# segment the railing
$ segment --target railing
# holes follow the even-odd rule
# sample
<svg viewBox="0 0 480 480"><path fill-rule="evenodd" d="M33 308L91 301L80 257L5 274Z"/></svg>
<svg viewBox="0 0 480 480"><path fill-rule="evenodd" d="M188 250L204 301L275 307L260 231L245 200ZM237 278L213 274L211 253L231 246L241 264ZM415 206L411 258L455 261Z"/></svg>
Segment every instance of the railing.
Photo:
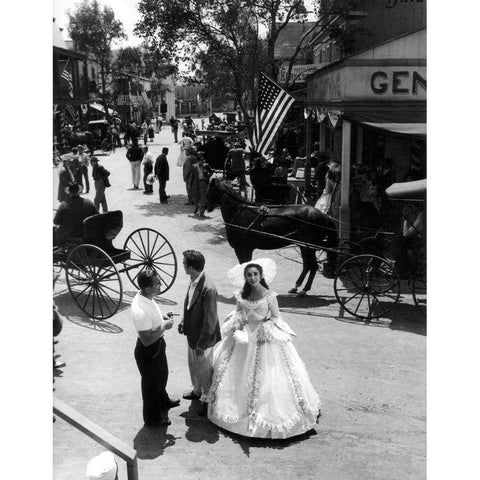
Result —
<svg viewBox="0 0 480 480"><path fill-rule="evenodd" d="M57 398L53 398L53 412L68 423L100 444L107 449L127 462L127 480L138 480L138 473L137 456L135 450L130 447L108 432Z"/></svg>

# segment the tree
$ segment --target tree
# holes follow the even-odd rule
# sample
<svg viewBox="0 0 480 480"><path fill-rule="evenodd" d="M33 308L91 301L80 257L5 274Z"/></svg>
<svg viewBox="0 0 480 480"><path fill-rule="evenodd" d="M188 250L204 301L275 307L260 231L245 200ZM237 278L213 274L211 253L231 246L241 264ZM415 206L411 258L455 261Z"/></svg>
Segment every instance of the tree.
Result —
<svg viewBox="0 0 480 480"><path fill-rule="evenodd" d="M247 129L250 135L252 131L247 112L254 109L256 102L256 85L260 71L264 71L273 78L276 78L281 61L274 59L275 45L279 35L290 22L305 22L309 16L303 0L188 0L140 0L138 7L142 19L136 24L135 32L146 40L149 46L160 51L163 56L177 65L183 62L188 64L191 72L202 72L201 76L207 83L207 87L213 90L231 92L247 120ZM287 82L288 85L292 65L299 54L306 46L308 38L321 21L318 17L314 23L307 28L299 41L299 45L290 59ZM313 0L314 13L318 14L321 0Z"/></svg>
<svg viewBox="0 0 480 480"><path fill-rule="evenodd" d="M77 46L78 50L90 55L98 62L100 67L101 89L100 95L106 114L107 119L109 119L108 106L108 88L111 80L110 76L112 72L112 47L115 42L127 38L121 22L115 18L114 10L106 5L101 9L97 0L84 0L73 14L69 12L69 24L68 29L70 36Z"/></svg>

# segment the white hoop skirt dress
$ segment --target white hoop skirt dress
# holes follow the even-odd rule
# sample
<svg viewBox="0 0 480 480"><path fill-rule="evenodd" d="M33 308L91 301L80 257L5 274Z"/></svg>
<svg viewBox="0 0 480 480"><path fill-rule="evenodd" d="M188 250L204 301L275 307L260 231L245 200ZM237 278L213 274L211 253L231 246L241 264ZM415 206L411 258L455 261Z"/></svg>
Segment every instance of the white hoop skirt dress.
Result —
<svg viewBox="0 0 480 480"><path fill-rule="evenodd" d="M295 334L279 315L278 304L275 293L269 291L265 297L258 301L252 302L241 298L239 291L235 294L237 301L236 310L230 314L222 327L223 340L214 348L214 370L212 384L208 397L208 418L215 424L227 430L244 436L263 438L284 439L304 433L312 429L316 422L320 411L320 401L303 363L291 341Z"/></svg>

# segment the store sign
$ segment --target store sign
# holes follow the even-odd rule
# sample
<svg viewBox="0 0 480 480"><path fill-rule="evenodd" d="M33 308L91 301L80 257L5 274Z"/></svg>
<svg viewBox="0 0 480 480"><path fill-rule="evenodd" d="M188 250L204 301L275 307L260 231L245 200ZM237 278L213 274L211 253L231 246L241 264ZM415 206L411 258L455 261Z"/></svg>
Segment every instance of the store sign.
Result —
<svg viewBox="0 0 480 480"><path fill-rule="evenodd" d="M426 99L426 66L385 66L387 67L364 65L349 65L341 69L328 72L308 82L307 89L307 101L315 102L322 101L328 102L345 101L366 101L370 100L405 101L421 101Z"/></svg>
<svg viewBox="0 0 480 480"><path fill-rule="evenodd" d="M426 79L416 70L411 71L405 70L397 70L390 73L390 74L382 70L381 71L377 71L372 74L370 84L372 91L376 94L383 94L391 91L392 94L408 94L417 95L420 89L426 90Z"/></svg>

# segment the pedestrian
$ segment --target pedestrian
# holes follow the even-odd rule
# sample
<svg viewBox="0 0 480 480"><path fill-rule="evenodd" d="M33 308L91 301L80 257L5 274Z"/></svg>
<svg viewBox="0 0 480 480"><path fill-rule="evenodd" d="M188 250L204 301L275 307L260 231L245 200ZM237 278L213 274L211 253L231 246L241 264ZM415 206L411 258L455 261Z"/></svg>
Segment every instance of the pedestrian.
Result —
<svg viewBox="0 0 480 480"><path fill-rule="evenodd" d="M78 152L80 167L81 178L83 177L85 189L84 191L87 195L89 192L90 187L88 175L89 157L85 152L85 147L82 145L78 145Z"/></svg>
<svg viewBox="0 0 480 480"><path fill-rule="evenodd" d="M101 165L99 165L98 157L92 156L90 160L92 167L92 176L94 180L95 191L94 204L97 210L100 211L100 204L104 213L108 211L108 207L105 194L105 188L110 187L110 183L108 178L111 173Z"/></svg>
<svg viewBox="0 0 480 480"><path fill-rule="evenodd" d="M189 137L185 135L186 136L183 136L179 143L180 147L179 157L178 158L177 162L177 166L182 167L184 165L188 152L186 151L190 148L189 147L193 146L193 140Z"/></svg>
<svg viewBox="0 0 480 480"><path fill-rule="evenodd" d="M212 378L213 348L221 339L217 309L217 292L214 282L204 271L205 259L202 253L194 250L185 250L183 254L183 265L186 274L190 276L190 284L184 304L183 318L178 327L179 333L186 335L188 346L188 363L192 385L191 391L182 396L188 400L200 400L201 404L199 415L206 415L207 411L206 399L210 388Z"/></svg>
<svg viewBox="0 0 480 480"><path fill-rule="evenodd" d="M150 122L148 129L148 135L150 142L152 142L154 141L155 131L154 126L154 122L153 118Z"/></svg>
<svg viewBox="0 0 480 480"><path fill-rule="evenodd" d="M80 162L78 150L78 147L73 147L72 150L70 160L70 165L69 165L73 175L75 183L79 183L78 184L83 186L82 181L82 172L80 166Z"/></svg>
<svg viewBox="0 0 480 480"><path fill-rule="evenodd" d="M320 399L311 382L306 367L292 343L295 333L281 317L276 294L268 286L275 276L276 266L272 259L263 258L235 266L226 275L239 290L235 292L236 306L222 326L222 341L215 348L212 382L208 398L208 417L211 422L231 432L248 437L284 439L305 433L313 428L320 415Z"/></svg>
<svg viewBox="0 0 480 480"><path fill-rule="evenodd" d="M139 189L140 174L141 162L143 158L143 152L142 148L138 144L138 139L132 139L132 145L127 149L126 157L129 161L131 166L133 187L135 189Z"/></svg>
<svg viewBox="0 0 480 480"><path fill-rule="evenodd" d="M154 163L152 154L149 150L148 146L142 147L143 153L143 158L141 163L143 166L143 174L144 194L149 194L153 193L153 185L147 182L147 176L153 172Z"/></svg>
<svg viewBox="0 0 480 480"><path fill-rule="evenodd" d="M181 400L170 399L166 389L169 371L166 354L166 345L163 332L173 327L173 313L162 314L160 307L154 300L154 296L160 294L161 280L155 271L146 269L140 272L137 279L140 290L133 299L131 306L132 320L138 336L134 353L135 358L141 377L141 386L143 405L143 419L146 426L169 426L171 422L168 417L168 410L179 405Z"/></svg>
<svg viewBox="0 0 480 480"><path fill-rule="evenodd" d="M205 218L204 212L205 210L207 188L208 186L208 181L213 172L207 162L205 164L203 152L198 152L198 159L196 163L192 165L192 172L190 178L190 193L192 197L194 205L194 215L198 214L200 218Z"/></svg>
<svg viewBox="0 0 480 480"><path fill-rule="evenodd" d="M168 204L168 199L169 197L166 193L166 184L169 179L169 166L168 162L167 157L169 150L167 147L164 147L161 154L157 158L155 164L155 176L159 182L159 195L160 203Z"/></svg>
<svg viewBox="0 0 480 480"><path fill-rule="evenodd" d="M234 147L229 150L229 155L231 162L231 175L233 179L238 179L240 192L247 199L247 189L246 172L244 156L244 151L238 142L235 142Z"/></svg>
<svg viewBox="0 0 480 480"><path fill-rule="evenodd" d="M71 184L76 183L75 178L71 169L71 158L72 158L70 154L65 154L61 156L62 162L59 167L58 170L59 183L58 190L57 198L60 203L68 198L68 193L66 193L66 188Z"/></svg>
<svg viewBox="0 0 480 480"><path fill-rule="evenodd" d="M147 145L148 137L148 126L146 121L144 120L141 125L141 134L143 138L144 142L144 145Z"/></svg>
<svg viewBox="0 0 480 480"><path fill-rule="evenodd" d="M59 206L54 217L53 222L56 227L54 231L54 243L58 246L63 248L67 247L67 243L80 244L83 234L83 220L90 216L97 214L98 210L92 201L88 199L80 197L82 188L78 183L73 183L66 187L66 192L68 196Z"/></svg>
<svg viewBox="0 0 480 480"><path fill-rule="evenodd" d="M192 169L193 165L197 162L196 151L195 147L191 146L186 149L186 153L187 155L184 163L182 168L183 174L183 178L185 183L187 195L187 201L184 205L192 205L194 204L190 186L191 182Z"/></svg>
<svg viewBox="0 0 480 480"><path fill-rule="evenodd" d="M174 137L174 142L177 143L178 141L178 120L172 116L170 119L170 123Z"/></svg>
<svg viewBox="0 0 480 480"><path fill-rule="evenodd" d="M330 160L327 165L328 170L325 176L325 186L322 193L320 197L315 204L315 208L319 209L322 213L329 214L332 203L332 199L336 189L340 181L340 167L339 163L334 160Z"/></svg>

